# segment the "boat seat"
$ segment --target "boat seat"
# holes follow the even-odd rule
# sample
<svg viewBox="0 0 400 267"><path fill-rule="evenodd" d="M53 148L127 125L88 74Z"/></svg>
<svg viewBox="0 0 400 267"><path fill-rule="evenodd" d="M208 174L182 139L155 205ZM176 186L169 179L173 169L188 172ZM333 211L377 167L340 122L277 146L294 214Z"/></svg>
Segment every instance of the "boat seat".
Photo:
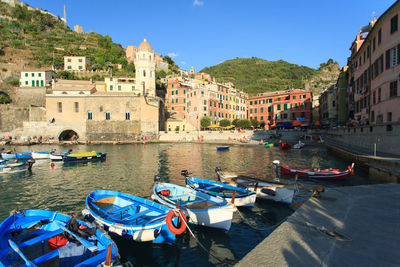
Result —
<svg viewBox="0 0 400 267"><path fill-rule="evenodd" d="M200 201L184 206L188 209L205 209L217 206L217 204L210 202L206 200L202 200L204 201Z"/></svg>
<svg viewBox="0 0 400 267"><path fill-rule="evenodd" d="M38 236L28 240L24 242L19 244L19 246L21 249L25 247L30 246L37 243L41 241L43 241L59 234L63 233L65 231L62 229L57 229L57 230L50 232L44 233L46 234L40 235Z"/></svg>
<svg viewBox="0 0 400 267"><path fill-rule="evenodd" d="M32 259L32 263L38 265L48 261L60 255L58 249L56 249L37 258L33 260Z"/></svg>
<svg viewBox="0 0 400 267"><path fill-rule="evenodd" d="M153 211L154 210L148 209L147 210L140 212L130 216L123 219L123 221L130 221L135 219L143 215Z"/></svg>
<svg viewBox="0 0 400 267"><path fill-rule="evenodd" d="M130 205L128 205L111 211L108 211L109 213L114 215L120 212L122 212L128 210L129 208L137 206L135 203Z"/></svg>

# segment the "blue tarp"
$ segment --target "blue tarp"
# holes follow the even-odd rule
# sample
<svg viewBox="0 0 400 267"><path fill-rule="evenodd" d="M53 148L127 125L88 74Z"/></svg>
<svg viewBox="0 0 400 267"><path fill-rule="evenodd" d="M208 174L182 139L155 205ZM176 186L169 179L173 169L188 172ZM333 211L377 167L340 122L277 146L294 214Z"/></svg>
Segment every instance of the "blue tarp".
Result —
<svg viewBox="0 0 400 267"><path fill-rule="evenodd" d="M306 118L296 118L296 120L302 122L306 121Z"/></svg>
<svg viewBox="0 0 400 267"><path fill-rule="evenodd" d="M285 127L289 127L292 126L292 122L288 121L284 121L286 122L283 122L283 126Z"/></svg>

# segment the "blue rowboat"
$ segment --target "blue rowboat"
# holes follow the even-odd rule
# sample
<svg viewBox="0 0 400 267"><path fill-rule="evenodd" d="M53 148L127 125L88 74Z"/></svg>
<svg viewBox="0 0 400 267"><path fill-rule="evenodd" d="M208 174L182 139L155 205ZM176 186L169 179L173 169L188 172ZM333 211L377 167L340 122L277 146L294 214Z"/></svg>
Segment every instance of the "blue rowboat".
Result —
<svg viewBox="0 0 400 267"><path fill-rule="evenodd" d="M167 222L167 217L171 209L152 201L135 196L119 192L106 190L97 190L88 195L86 199L86 208L82 212L85 218L95 220L97 224L101 225L108 231L117 235L139 242L165 243L172 244L175 239L175 235L169 229ZM175 217L172 222L176 223L177 218Z"/></svg>
<svg viewBox="0 0 400 267"><path fill-rule="evenodd" d="M0 163L0 174L7 173L11 173L20 171L31 170L32 166L33 165L35 161L31 159L32 160L24 161L26 162L10 163L4 163L6 162Z"/></svg>
<svg viewBox="0 0 400 267"><path fill-rule="evenodd" d="M30 159L33 159L31 155L32 154L24 153L26 152L22 153L17 153L16 151L15 155L17 160L20 161L26 161Z"/></svg>
<svg viewBox="0 0 400 267"><path fill-rule="evenodd" d="M233 212L237 210L233 205L220 198L214 197L190 188L168 183L159 183L154 186L152 198L158 202L172 209L179 203L179 207L189 218L189 222L194 224L221 229L224 231L229 231L233 215Z"/></svg>
<svg viewBox="0 0 400 267"><path fill-rule="evenodd" d="M196 191L199 191L215 197L219 197L224 199L228 202L232 202L233 194L235 194L234 203L235 206L253 207L256 200L256 193L246 189L209 180L192 177L186 177L186 184Z"/></svg>
<svg viewBox="0 0 400 267"><path fill-rule="evenodd" d="M106 153L94 152L80 152L82 153L77 153L69 154L63 157L63 161L66 162L83 162L92 161L101 160L106 158Z"/></svg>
<svg viewBox="0 0 400 267"><path fill-rule="evenodd" d="M217 149L215 150L220 151L225 150L229 150L229 146L219 146L215 148Z"/></svg>
<svg viewBox="0 0 400 267"><path fill-rule="evenodd" d="M105 262L108 252L111 254L110 261L117 262L119 257L118 249L115 244L105 233L98 229L92 227L84 222L63 214L51 211L43 210L22 210L11 215L0 224L0 266L36 266L40 265L47 266L97 266Z"/></svg>

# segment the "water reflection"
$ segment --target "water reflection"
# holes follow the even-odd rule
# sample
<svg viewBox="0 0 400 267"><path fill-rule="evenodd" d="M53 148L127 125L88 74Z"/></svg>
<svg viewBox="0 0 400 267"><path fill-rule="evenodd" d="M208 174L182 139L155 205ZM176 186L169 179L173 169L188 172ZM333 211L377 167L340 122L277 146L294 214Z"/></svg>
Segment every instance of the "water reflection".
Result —
<svg viewBox="0 0 400 267"><path fill-rule="evenodd" d="M307 147L301 150L282 151L277 148L266 148L262 146L231 146L229 151L217 152L214 145L188 144L107 145L51 146L31 147L40 151L56 148L60 152L72 148L74 152L92 151L107 152L107 161L72 164L65 165L61 162L56 162L53 168L48 160L36 161L31 171L4 175L0 175L0 220L5 219L11 210L37 208L55 210L71 215L79 216L85 205L85 197L94 190L106 189L124 192L143 197L149 197L152 191L154 174L160 174L164 181L184 185L184 179L180 174L180 170L187 169L199 178L217 179L214 170L217 165L235 173L263 178L274 178L274 171L271 167L271 162L276 159L285 164L301 166L311 166L317 168L345 168L350 164L329 154L322 147ZM287 206L267 201L257 200L253 209L240 209L242 216L235 212L231 229L227 234L215 229L193 226L194 233L206 248L211 250L218 259L205 252L188 232L177 238L174 246L142 244L113 237L117 242L124 260L133 260L138 265L160 266L179 265L231 265L243 257L273 230L270 226L282 220L293 211ZM356 168L355 177L338 185L366 184L375 182L368 178L367 174ZM16 151L29 151L30 147L16 147ZM331 182L322 182L327 186L337 186ZM316 181L303 181L303 183L311 185Z"/></svg>

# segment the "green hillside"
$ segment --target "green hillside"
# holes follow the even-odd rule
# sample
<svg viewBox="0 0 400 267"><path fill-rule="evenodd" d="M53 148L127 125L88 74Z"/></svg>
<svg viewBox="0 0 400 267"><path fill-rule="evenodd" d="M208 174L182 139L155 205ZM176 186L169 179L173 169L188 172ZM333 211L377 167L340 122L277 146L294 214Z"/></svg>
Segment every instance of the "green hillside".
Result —
<svg viewBox="0 0 400 267"><path fill-rule="evenodd" d="M269 61L254 57L252 58L238 58L226 61L220 64L210 67L204 68L202 72L208 73L214 77L219 81L224 82L233 82L237 88L242 89L252 95L259 93L270 91L282 90L290 88L303 88L304 81L309 81L314 77L319 74L319 71L308 67L289 63L283 60L275 61Z"/></svg>

